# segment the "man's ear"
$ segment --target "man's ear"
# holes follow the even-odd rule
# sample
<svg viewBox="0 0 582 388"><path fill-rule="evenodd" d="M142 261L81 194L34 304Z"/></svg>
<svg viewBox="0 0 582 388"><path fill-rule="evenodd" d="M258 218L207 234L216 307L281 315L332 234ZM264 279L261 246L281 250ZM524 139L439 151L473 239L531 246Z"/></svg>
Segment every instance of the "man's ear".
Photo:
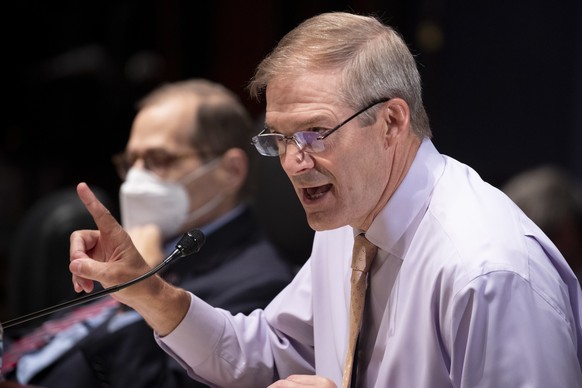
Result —
<svg viewBox="0 0 582 388"><path fill-rule="evenodd" d="M410 109L407 103L402 98L393 98L386 102L380 112L381 118L386 122L386 130L385 134L387 141L391 143L400 136L406 136L411 132L410 123Z"/></svg>
<svg viewBox="0 0 582 388"><path fill-rule="evenodd" d="M231 193L237 193L244 184L249 172L249 161L245 151L239 148L231 148L224 153L221 159L221 171L220 178L222 181L223 187Z"/></svg>

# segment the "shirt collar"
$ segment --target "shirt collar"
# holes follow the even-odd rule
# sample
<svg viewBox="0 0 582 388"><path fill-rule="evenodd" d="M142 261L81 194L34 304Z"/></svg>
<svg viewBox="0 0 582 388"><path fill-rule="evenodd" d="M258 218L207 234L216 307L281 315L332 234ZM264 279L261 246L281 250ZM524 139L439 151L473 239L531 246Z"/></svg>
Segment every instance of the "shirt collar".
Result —
<svg viewBox="0 0 582 388"><path fill-rule="evenodd" d="M444 171L445 159L436 149L429 138L423 140L407 174L386 205L375 218L366 234L367 239L380 248L399 257L403 256L409 241L413 237L412 233L405 234L407 230L419 222L426 211L434 188L438 180Z"/></svg>

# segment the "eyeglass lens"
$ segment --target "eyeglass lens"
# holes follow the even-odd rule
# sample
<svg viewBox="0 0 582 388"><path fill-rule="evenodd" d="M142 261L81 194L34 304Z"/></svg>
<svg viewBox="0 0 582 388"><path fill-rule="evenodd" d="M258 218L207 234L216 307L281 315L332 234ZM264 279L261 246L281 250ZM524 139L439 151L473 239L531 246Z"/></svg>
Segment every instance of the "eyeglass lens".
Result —
<svg viewBox="0 0 582 388"><path fill-rule="evenodd" d="M146 152L142 155L131 153L123 152L114 156L113 158L113 162L121 178L124 179L131 167L135 164L138 159L143 159L144 168L162 176L167 170L170 167L179 160L187 157L194 156L196 153L172 154L162 150L151 150Z"/></svg>
<svg viewBox="0 0 582 388"><path fill-rule="evenodd" d="M294 141L300 151L312 152L321 152L325 150L324 139L332 133L356 117L379 103L386 102L388 98L378 100L358 111L348 118L333 128L323 134L318 132L308 131L301 131L297 132L291 137L276 133L265 133L267 129L252 138L252 143L256 148L259 153L265 156L277 156L285 153L289 141Z"/></svg>

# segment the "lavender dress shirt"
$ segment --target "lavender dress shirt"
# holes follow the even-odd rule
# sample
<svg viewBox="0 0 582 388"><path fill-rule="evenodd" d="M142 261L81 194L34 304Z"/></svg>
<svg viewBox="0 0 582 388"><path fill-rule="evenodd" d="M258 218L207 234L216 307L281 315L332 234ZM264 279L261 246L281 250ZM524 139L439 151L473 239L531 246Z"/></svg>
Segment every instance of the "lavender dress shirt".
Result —
<svg viewBox="0 0 582 388"><path fill-rule="evenodd" d="M370 292L362 332L358 384L362 387L428 388L523 387L535 388L564 387L582 387L582 335L581 331L582 293L578 280L554 245L502 192L482 180L473 169L438 152L430 140L424 140L408 174L387 205L373 222L365 236L380 248L370 273ZM340 387L348 337L350 263L354 232L349 226L316 233L311 256L292 282L264 310L257 310L248 316L236 315L209 306L193 295L189 313L173 332L156 341L187 369L190 375L212 386L237 387L265 387L275 380L294 374L317 374L332 379Z"/></svg>

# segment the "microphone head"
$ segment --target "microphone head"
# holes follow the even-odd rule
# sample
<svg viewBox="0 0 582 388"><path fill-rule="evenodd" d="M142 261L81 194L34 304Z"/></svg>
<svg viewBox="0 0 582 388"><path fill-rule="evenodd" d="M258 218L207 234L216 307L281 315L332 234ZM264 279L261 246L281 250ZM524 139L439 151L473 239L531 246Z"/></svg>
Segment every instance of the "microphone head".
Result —
<svg viewBox="0 0 582 388"><path fill-rule="evenodd" d="M183 235L176 245L176 249L180 250L180 257L189 255L193 253L197 253L205 242L205 236L199 229L193 229Z"/></svg>

